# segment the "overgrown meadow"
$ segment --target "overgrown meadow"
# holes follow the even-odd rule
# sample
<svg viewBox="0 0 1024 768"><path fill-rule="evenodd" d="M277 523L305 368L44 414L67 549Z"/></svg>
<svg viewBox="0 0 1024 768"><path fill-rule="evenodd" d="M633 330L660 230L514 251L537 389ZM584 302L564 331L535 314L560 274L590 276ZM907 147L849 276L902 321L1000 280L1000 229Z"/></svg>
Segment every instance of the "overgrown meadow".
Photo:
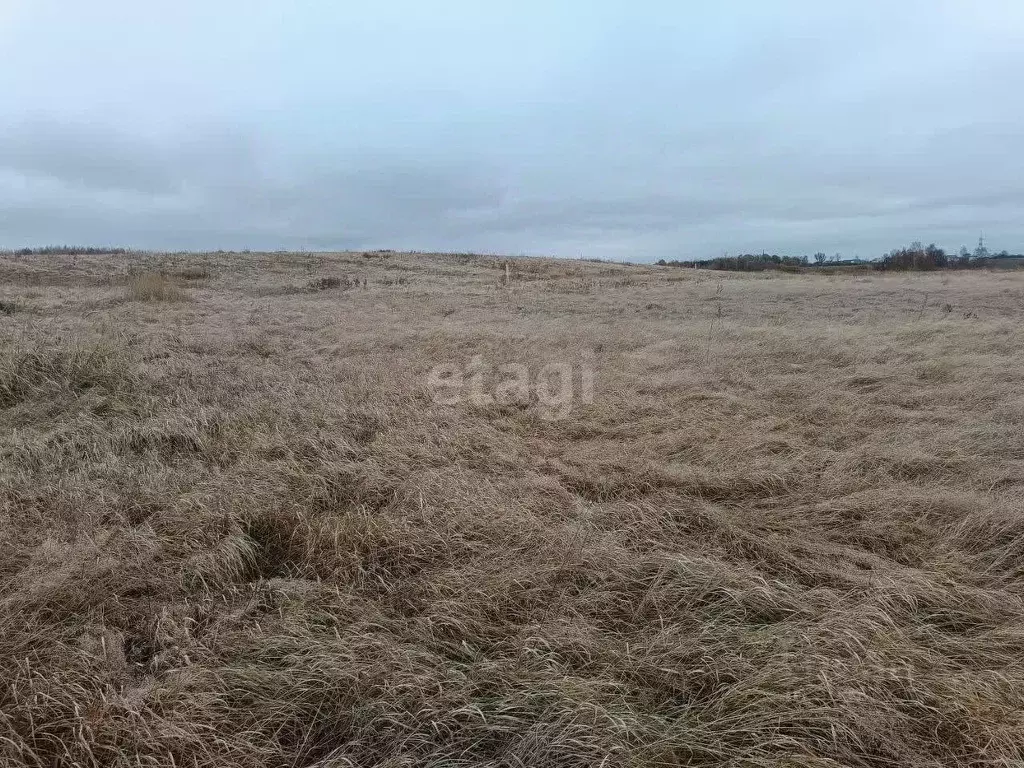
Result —
<svg viewBox="0 0 1024 768"><path fill-rule="evenodd" d="M14 766L294 767L397 766L1010 766L1024 761L1024 272L747 274L569 261L377 252L329 254L7 254L0 259L0 762ZM544 372L551 363L569 365L568 407L552 410ZM483 395L435 392L437 366L459 371ZM501 389L501 370L525 371L527 388Z"/></svg>

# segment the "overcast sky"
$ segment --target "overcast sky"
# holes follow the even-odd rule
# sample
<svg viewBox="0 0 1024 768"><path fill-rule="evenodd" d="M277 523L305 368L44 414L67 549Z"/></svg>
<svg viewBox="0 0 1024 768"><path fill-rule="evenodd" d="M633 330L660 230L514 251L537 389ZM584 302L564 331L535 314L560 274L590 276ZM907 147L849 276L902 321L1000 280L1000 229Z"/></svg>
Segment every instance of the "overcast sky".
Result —
<svg viewBox="0 0 1024 768"><path fill-rule="evenodd" d="M746 251L872 256L913 240L973 248L981 231L993 250L1024 251L1024 4L1016 0L801 2L666 2L582 0L382 0L358 3L323 0L0 0L0 245L120 244L151 248L414 248L636 259L703 257Z"/></svg>

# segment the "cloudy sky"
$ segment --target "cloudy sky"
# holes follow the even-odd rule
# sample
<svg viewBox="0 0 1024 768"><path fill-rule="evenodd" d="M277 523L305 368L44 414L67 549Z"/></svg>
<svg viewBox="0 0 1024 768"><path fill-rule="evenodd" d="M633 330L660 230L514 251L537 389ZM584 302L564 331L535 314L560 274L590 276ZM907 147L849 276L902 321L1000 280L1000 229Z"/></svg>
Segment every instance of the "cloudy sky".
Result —
<svg viewBox="0 0 1024 768"><path fill-rule="evenodd" d="M1024 251L1024 5L1017 0L922 0L658 2L647 0L382 0L358 3L329 0L0 0L0 246L101 242L151 248L422 248L649 260L754 251L872 256L915 239L972 248L982 230L991 248Z"/></svg>

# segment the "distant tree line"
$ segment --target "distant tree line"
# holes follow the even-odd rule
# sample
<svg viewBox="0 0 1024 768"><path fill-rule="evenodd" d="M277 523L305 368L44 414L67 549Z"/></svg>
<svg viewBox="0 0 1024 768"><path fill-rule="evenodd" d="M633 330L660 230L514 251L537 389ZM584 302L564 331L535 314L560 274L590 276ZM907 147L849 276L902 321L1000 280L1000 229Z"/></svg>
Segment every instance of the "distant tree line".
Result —
<svg viewBox="0 0 1024 768"><path fill-rule="evenodd" d="M858 258L846 259L837 253L830 257L823 252L816 253L812 256L794 256L762 253L718 257L700 260L658 260L657 265L703 269L758 272L767 270L800 271L807 269L834 267L861 267L879 270L927 270L980 268L992 265L1000 260L1020 260L1024 266L1024 255L1003 251L992 255L980 240L978 247L971 251L963 246L957 254L950 254L933 244L925 246L919 242L887 252L880 259L868 260Z"/></svg>
<svg viewBox="0 0 1024 768"><path fill-rule="evenodd" d="M957 254L949 254L943 249L931 244L924 246L918 241L907 247L895 249L884 255L874 266L881 270L915 270L926 271L946 269L966 269L990 266L1001 260L1024 259L1024 255L1012 254L1005 250L992 255L980 240L978 245L972 253L966 246L961 247Z"/></svg>
<svg viewBox="0 0 1024 768"><path fill-rule="evenodd" d="M41 247L13 249L5 249L0 252L17 256L50 255L91 255L114 254L126 254L130 252L128 248L118 247L106 247L59 245L50 245Z"/></svg>
<svg viewBox="0 0 1024 768"><path fill-rule="evenodd" d="M735 256L724 256L701 260L658 260L657 265L736 271L752 271L756 272L775 269L787 271L796 271L807 267L829 265L843 266L862 265L872 263L861 259L843 259L839 253L829 258L825 253L819 252L812 257L807 255L795 256L763 253L759 254L743 254Z"/></svg>
<svg viewBox="0 0 1024 768"><path fill-rule="evenodd" d="M800 268L808 265L808 257L781 256L776 254L743 254L736 256L724 256L704 260L674 261L659 260L657 264L663 266L669 266L737 271L762 271L770 269L787 268Z"/></svg>

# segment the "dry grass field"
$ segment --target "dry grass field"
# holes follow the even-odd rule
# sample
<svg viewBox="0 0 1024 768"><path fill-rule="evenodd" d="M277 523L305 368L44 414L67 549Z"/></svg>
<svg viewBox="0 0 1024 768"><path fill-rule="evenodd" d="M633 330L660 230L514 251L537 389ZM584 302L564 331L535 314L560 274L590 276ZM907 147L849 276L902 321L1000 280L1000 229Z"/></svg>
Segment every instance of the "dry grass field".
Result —
<svg viewBox="0 0 1024 768"><path fill-rule="evenodd" d="M352 253L0 258L0 762L13 766L337 767L350 766L1010 766L1024 762L1024 272L895 275L739 274L553 260L512 260L508 286L503 260L482 257ZM551 362L572 365L573 401L562 415L534 388L527 399L438 401L430 380L434 367L524 365L534 379ZM594 397L582 396L591 369Z"/></svg>

